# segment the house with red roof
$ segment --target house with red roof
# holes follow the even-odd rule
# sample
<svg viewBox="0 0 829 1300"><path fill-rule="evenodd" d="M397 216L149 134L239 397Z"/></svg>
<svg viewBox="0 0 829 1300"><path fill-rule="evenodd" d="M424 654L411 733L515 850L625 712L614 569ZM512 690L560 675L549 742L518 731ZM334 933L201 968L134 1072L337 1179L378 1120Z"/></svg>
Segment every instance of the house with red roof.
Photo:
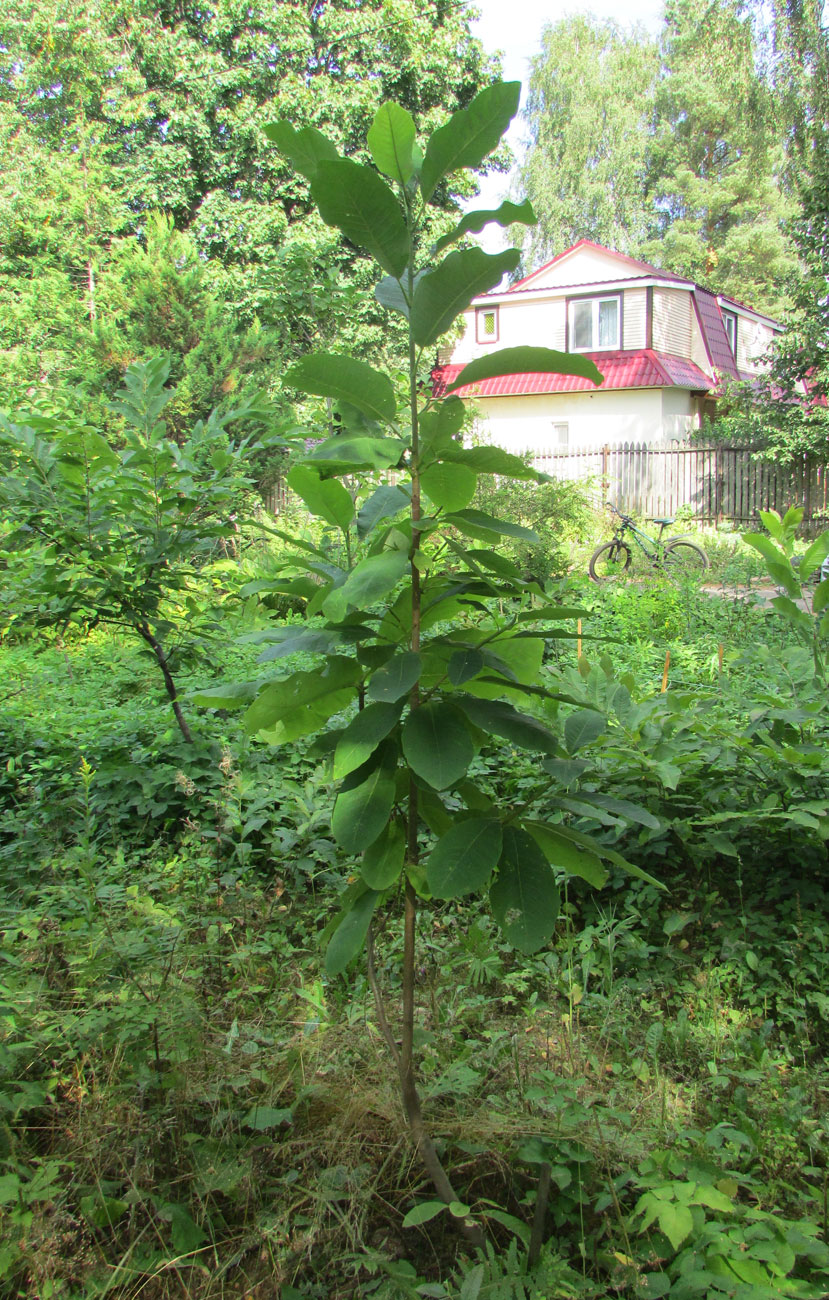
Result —
<svg viewBox="0 0 829 1300"><path fill-rule="evenodd" d="M544 453L568 447L586 448L626 442L651 444L684 439L700 426L703 413L712 410L723 378L752 380L763 367L762 357L781 328L778 322L737 301L709 291L687 279L583 239L508 289L479 296L465 313L463 334L454 348L441 350L432 378L438 395L453 383L465 365L491 350L524 345L541 346L589 356L604 376L602 386L575 377L544 374L517 374L486 380L459 391L477 406L481 429L490 440L511 451Z"/></svg>

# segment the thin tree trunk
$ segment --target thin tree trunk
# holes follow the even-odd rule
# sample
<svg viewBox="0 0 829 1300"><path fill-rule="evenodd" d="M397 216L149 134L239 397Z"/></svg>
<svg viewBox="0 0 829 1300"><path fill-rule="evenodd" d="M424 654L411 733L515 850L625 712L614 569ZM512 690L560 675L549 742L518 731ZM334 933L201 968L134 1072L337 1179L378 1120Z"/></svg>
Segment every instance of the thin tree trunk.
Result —
<svg viewBox="0 0 829 1300"><path fill-rule="evenodd" d="M140 635L151 648L161 670L168 696L177 722L185 741L189 744L193 744L193 738L180 706L176 687L164 649L155 637L147 624L141 624L136 629Z"/></svg>

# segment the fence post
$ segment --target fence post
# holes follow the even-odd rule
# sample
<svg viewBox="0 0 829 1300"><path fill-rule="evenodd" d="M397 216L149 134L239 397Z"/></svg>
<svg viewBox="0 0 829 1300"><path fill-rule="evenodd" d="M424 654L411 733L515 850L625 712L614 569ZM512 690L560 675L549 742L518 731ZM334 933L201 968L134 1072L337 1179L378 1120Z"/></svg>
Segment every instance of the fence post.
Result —
<svg viewBox="0 0 829 1300"><path fill-rule="evenodd" d="M602 448L602 487L603 505L608 499L609 489L608 466L608 461L610 450L609 445L605 444Z"/></svg>

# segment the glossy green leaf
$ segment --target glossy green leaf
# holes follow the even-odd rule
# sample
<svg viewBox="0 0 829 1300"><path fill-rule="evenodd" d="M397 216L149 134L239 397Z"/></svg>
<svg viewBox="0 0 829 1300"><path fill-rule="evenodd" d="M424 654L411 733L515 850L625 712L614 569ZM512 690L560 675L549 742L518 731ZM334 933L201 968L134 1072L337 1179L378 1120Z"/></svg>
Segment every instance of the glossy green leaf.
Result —
<svg viewBox="0 0 829 1300"><path fill-rule="evenodd" d="M422 167L420 184L424 200L428 200L442 178L462 168L475 168L496 147L518 109L520 94L520 82L496 83L480 92L467 107L456 112L444 126L435 131L429 140Z"/></svg>
<svg viewBox="0 0 829 1300"><path fill-rule="evenodd" d="M431 1200L420 1203L407 1213L402 1222L402 1227L407 1228L420 1225L433 1219L449 1208L443 1201Z"/></svg>
<svg viewBox="0 0 829 1300"><path fill-rule="evenodd" d="M413 150L416 136L414 120L406 109L394 102L385 102L378 109L367 135L367 142L373 159L379 171L405 187L414 170Z"/></svg>
<svg viewBox="0 0 829 1300"><path fill-rule="evenodd" d="M484 655L475 647L464 647L453 652L448 662L447 671L450 682L455 686L460 686L480 673L484 666Z"/></svg>
<svg viewBox="0 0 829 1300"><path fill-rule="evenodd" d="M641 825L649 829L657 831L662 829L662 822L647 809L635 803L598 792L591 792L579 791L578 796L580 803L596 810L608 813L612 817L621 819L626 822Z"/></svg>
<svg viewBox="0 0 829 1300"><path fill-rule="evenodd" d="M812 606L814 614L821 613L829 604L829 577L819 582L814 592Z"/></svg>
<svg viewBox="0 0 829 1300"><path fill-rule="evenodd" d="M502 841L501 824L493 818L470 817L453 825L439 840L426 861L426 876L429 890L435 898L449 899L475 892L486 884L499 859Z"/></svg>
<svg viewBox="0 0 829 1300"><path fill-rule="evenodd" d="M265 125L263 129L266 136L277 145L280 151L291 163L294 168L309 180L314 180L320 162L337 160L339 156L335 145L316 128L310 127L296 129L287 121L282 120Z"/></svg>
<svg viewBox="0 0 829 1300"><path fill-rule="evenodd" d="M360 436L336 435L319 444L304 458L305 462L323 470L332 470L337 473L350 473L362 470L385 470L399 462L406 449L405 444L396 439Z"/></svg>
<svg viewBox="0 0 829 1300"><path fill-rule="evenodd" d="M426 703L412 712L403 727L402 738L403 753L410 767L434 789L439 790L450 786L464 775L475 754L475 747L462 713L454 706L441 701Z"/></svg>
<svg viewBox="0 0 829 1300"><path fill-rule="evenodd" d="M468 233L478 233L491 223L504 227L516 224L535 225L536 219L530 200L526 200L519 205L506 200L496 209L472 211L466 214L454 229L437 241L434 250L436 255Z"/></svg>
<svg viewBox="0 0 829 1300"><path fill-rule="evenodd" d="M350 607L364 607L380 600L389 594L408 571L409 567L408 557L405 551L384 551L379 554L366 557L351 570L345 582L339 587L330 592L323 602L322 608L326 616L336 621L343 619Z"/></svg>
<svg viewBox="0 0 829 1300"><path fill-rule="evenodd" d="M490 903L493 914L508 941L522 953L529 954L539 950L553 935L559 912L560 897L551 868L535 840L522 828L507 825L503 830L503 842L497 876L490 890Z"/></svg>
<svg viewBox="0 0 829 1300"><path fill-rule="evenodd" d="M525 823L525 828L532 836L541 849L551 866L560 870L571 876L582 878L595 888L602 888L607 882L608 874L597 855L578 846L568 837L559 833L556 827L534 821Z"/></svg>
<svg viewBox="0 0 829 1300"><path fill-rule="evenodd" d="M477 474L466 466L437 462L422 471L420 479L423 493L435 507L450 511L463 510L473 500L477 487L478 479Z"/></svg>
<svg viewBox="0 0 829 1300"><path fill-rule="evenodd" d="M574 754L585 745L593 743L606 729L608 720L600 713L591 709L579 709L572 714L565 720L564 735L565 744L569 754Z"/></svg>
<svg viewBox="0 0 829 1300"><path fill-rule="evenodd" d="M362 878L371 889L384 890L391 887L399 878L404 863L406 843L403 829L393 820L386 827L375 842L365 850L360 870Z"/></svg>
<svg viewBox="0 0 829 1300"><path fill-rule="evenodd" d="M396 412L396 404L393 385L389 377L366 363L343 355L328 353L314 353L304 357L286 371L283 377L285 385L307 393L347 401L373 418L385 422L393 420Z"/></svg>
<svg viewBox="0 0 829 1300"><path fill-rule="evenodd" d="M334 758L333 773L336 780L340 780L367 762L378 746L390 733L399 720L404 705L400 702L395 704L383 703L373 703L360 710L342 733L337 744Z"/></svg>
<svg viewBox="0 0 829 1300"><path fill-rule="evenodd" d="M421 346L432 344L451 327L456 318L479 294L487 292L499 284L504 275L514 271L521 256L517 248L490 255L477 247L450 253L438 266L423 277L416 288L411 306L410 323L413 338Z"/></svg>
<svg viewBox="0 0 829 1300"><path fill-rule="evenodd" d="M317 471L309 466L300 464L293 467L287 478L287 485L304 503L312 514L345 531L354 518L355 510L353 501L347 489L337 479L322 479Z"/></svg>
<svg viewBox="0 0 829 1300"><path fill-rule="evenodd" d="M421 656L417 653L408 651L396 655L373 675L367 689L367 695L370 700L393 702L408 694L420 678L421 670Z"/></svg>
<svg viewBox="0 0 829 1300"><path fill-rule="evenodd" d="M390 276L386 276L377 283L374 291L376 299L386 310L393 310L408 320L410 313L411 301L406 278L400 279ZM413 291L424 275L430 274L427 269L420 269L413 278Z"/></svg>
<svg viewBox="0 0 829 1300"><path fill-rule="evenodd" d="M270 630L268 634L260 639L266 641L265 647L258 657L256 662L260 664L274 661L297 653L330 654L341 644L341 638L337 633L326 629L307 628L300 625L294 625Z"/></svg>
<svg viewBox="0 0 829 1300"><path fill-rule="evenodd" d="M409 235L400 206L393 192L374 170L349 160L320 161L311 184L312 195L322 218L327 224L338 227L351 242L368 251L387 272L396 277L401 276L407 265L409 254Z"/></svg>
<svg viewBox="0 0 829 1300"><path fill-rule="evenodd" d="M233 709L249 703L254 699L257 689L256 683L250 682L245 682L222 686L217 686L194 692L189 697L192 702L200 707Z"/></svg>
<svg viewBox="0 0 829 1300"><path fill-rule="evenodd" d="M337 796L332 817L332 831L337 842L348 852L355 853L362 852L378 838L388 822L395 799L396 747L387 741L368 763L346 778Z"/></svg>
<svg viewBox="0 0 829 1300"><path fill-rule="evenodd" d="M802 581L806 581L813 571L820 566L829 554L829 532L823 532L807 549L800 561L798 572Z"/></svg>
<svg viewBox="0 0 829 1300"><path fill-rule="evenodd" d="M499 519L479 510L465 509L448 513L444 522L453 524L464 534L480 540L490 541L499 536L510 536L536 544L541 540L533 530L507 520Z"/></svg>
<svg viewBox="0 0 829 1300"><path fill-rule="evenodd" d="M538 481L547 477L526 463L523 458L492 445L484 445L466 448L456 444L441 454L444 462L470 467L477 473L489 473L521 480Z"/></svg>
<svg viewBox="0 0 829 1300"><path fill-rule="evenodd" d="M488 734L497 735L521 748L552 755L558 753L558 741L554 734L542 723L530 715L522 714L510 704L500 700L487 700L463 696L458 698L458 703L473 723Z"/></svg>
<svg viewBox="0 0 829 1300"><path fill-rule="evenodd" d="M455 440L463 428L466 416L466 411L463 401L458 396L444 399L436 408L420 413L419 423L421 463L426 463L436 454L442 454L446 448L456 445Z"/></svg>
<svg viewBox="0 0 829 1300"><path fill-rule="evenodd" d="M603 383L603 377L595 364L585 356L538 347L515 347L497 351L478 358L466 365L447 390L448 394L480 381L505 375L548 373L578 376L592 381L597 385Z"/></svg>
<svg viewBox="0 0 829 1300"><path fill-rule="evenodd" d="M357 898L342 918L334 932L327 947L324 965L328 975L335 975L343 973L348 965L362 951L372 916L382 895L379 891L369 889Z"/></svg>
<svg viewBox="0 0 829 1300"><path fill-rule="evenodd" d="M307 710L315 715L318 725L347 705L353 699L353 690L360 677L360 670L355 660L342 656L331 656L317 670L297 673L266 686L246 711L244 722L247 732L271 731L278 726L286 729L280 733L280 739L291 739L309 732L304 729L296 732L295 727L308 721Z"/></svg>
<svg viewBox="0 0 829 1300"><path fill-rule="evenodd" d="M357 514L357 529L360 536L365 537L380 520L394 517L410 505L410 496L400 488L389 484L382 484L364 502Z"/></svg>

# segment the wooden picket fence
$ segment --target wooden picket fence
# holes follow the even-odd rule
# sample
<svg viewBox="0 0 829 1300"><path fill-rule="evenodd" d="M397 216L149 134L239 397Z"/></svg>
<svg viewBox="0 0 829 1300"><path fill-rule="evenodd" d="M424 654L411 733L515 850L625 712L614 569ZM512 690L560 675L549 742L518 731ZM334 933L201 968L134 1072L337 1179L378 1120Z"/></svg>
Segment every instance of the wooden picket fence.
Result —
<svg viewBox="0 0 829 1300"><path fill-rule="evenodd" d="M729 520L742 529L759 523L758 511L773 508L782 514L789 505L802 505L805 512L801 532L808 537L829 527L829 465L805 455L786 465L754 459L746 448L673 442L668 444L623 443L590 448L572 448L532 454L534 466L556 479L581 482L598 506L609 500L621 511L649 517L676 516L680 509L690 508L690 518L711 526ZM284 483L276 483L265 496L265 507L276 516L285 510L290 495Z"/></svg>
<svg viewBox="0 0 829 1300"><path fill-rule="evenodd" d="M609 500L621 511L650 517L675 516L680 509L690 507L690 516L701 523L718 524L727 519L742 528L758 523L758 511L773 508L782 514L789 505L804 506L803 534L811 536L829 526L829 465L805 455L786 465L754 459L746 448L676 442L668 444L623 443L594 448L569 449L533 454L533 463L553 478L583 482L597 505Z"/></svg>

